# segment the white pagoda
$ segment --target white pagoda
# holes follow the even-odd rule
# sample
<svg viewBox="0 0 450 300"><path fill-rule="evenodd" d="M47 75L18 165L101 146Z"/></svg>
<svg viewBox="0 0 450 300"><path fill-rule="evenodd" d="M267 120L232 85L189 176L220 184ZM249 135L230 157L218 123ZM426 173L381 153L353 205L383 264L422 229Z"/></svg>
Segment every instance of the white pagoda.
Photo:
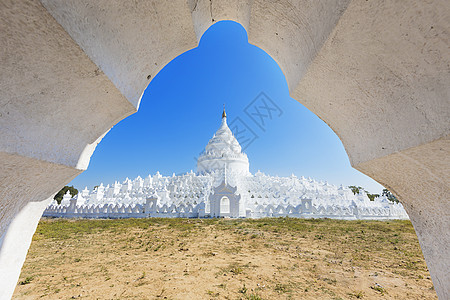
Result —
<svg viewBox="0 0 450 300"><path fill-rule="evenodd" d="M114 218L141 217L189 217L193 218L212 217L249 217L253 218L286 216L308 218L369 219L404 219L408 218L401 204L392 203L384 197L379 197L371 202L364 191L354 195L350 189L303 177L276 177L267 175L259 171L252 175L249 170L249 160L227 124L227 116L224 108L220 127L207 144L204 151L197 160L197 173L191 172L177 176L163 176L158 172L145 178L138 177L133 180L127 179L123 182L104 186L102 183L91 191L86 188L73 198L67 193L59 206L54 200L44 212L44 216L53 217Z"/></svg>

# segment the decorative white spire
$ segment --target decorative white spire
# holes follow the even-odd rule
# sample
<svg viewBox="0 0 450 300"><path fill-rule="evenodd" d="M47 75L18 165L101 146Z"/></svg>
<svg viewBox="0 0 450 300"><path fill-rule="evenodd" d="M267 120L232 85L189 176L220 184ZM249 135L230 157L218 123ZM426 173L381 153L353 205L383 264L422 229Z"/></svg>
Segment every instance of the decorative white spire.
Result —
<svg viewBox="0 0 450 300"><path fill-rule="evenodd" d="M248 159L245 153L242 152L242 148L230 129L227 124L227 118L225 108L225 104L224 106L220 128L219 128L210 140L206 147L204 152L200 156L197 161L197 169L200 173L204 172L208 173L215 170L222 171L224 166L226 163L229 173L234 173L234 171L249 173L249 166Z"/></svg>

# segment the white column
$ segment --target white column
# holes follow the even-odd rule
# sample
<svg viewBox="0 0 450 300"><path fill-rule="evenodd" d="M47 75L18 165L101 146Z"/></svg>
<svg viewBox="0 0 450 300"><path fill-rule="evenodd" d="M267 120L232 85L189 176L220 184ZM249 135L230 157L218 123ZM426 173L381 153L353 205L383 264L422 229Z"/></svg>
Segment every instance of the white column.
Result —
<svg viewBox="0 0 450 300"><path fill-rule="evenodd" d="M52 199L51 197L41 202L30 202L16 215L4 234L0 239L0 300L11 298L20 275L21 269L24 262L35 231L43 212Z"/></svg>

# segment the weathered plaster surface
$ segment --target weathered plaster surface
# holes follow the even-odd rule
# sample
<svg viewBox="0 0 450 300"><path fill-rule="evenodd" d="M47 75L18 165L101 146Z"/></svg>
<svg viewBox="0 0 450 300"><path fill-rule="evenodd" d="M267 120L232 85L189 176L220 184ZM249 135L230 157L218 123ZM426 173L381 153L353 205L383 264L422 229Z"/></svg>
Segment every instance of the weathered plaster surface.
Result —
<svg viewBox="0 0 450 300"><path fill-rule="evenodd" d="M79 175L82 171L64 165L47 162L28 157L0 152L0 227L0 238L4 233L6 228L14 215L18 213L28 202L34 201L42 201L42 199L47 199L49 195L54 194L67 182Z"/></svg>
<svg viewBox="0 0 450 300"><path fill-rule="evenodd" d="M27 156L46 161L75 167L85 146L94 142L105 132L123 118L136 111L132 104L126 100L108 78L87 56L38 1L7 1L0 2L0 38L2 42L1 53L0 92L0 151Z"/></svg>
<svg viewBox="0 0 450 300"><path fill-rule="evenodd" d="M82 171L61 164L57 164L15 154L0 152L0 269L0 299L9 299L13 292L20 274L20 270L26 256L32 237L42 213L54 194L65 184L81 173Z"/></svg>
<svg viewBox="0 0 450 300"><path fill-rule="evenodd" d="M8 299L12 296L15 286L20 275L21 268L17 266L22 266L31 243L33 235L36 229L42 214L38 214L35 212L43 211L47 205L51 202L52 198L51 197L43 201L35 202L28 202L15 217L13 221L10 223L8 231L4 236L0 237L0 280L1 284L0 299Z"/></svg>
<svg viewBox="0 0 450 300"><path fill-rule="evenodd" d="M12 260L4 258L5 253L16 254L15 268L19 271L26 254L17 245L26 245L34 230L16 230L22 226L12 226L11 222L18 213L26 208L28 217L19 219L25 222L24 226L32 229L32 211L38 219L45 207L33 204L48 198L82 171L87 165L98 138L121 119L136 111L135 107L122 95L104 73L98 68L38 1L7 1L0 1L0 59L1 65L0 84L0 236L3 242L8 227L9 242L0 244L0 272L11 267ZM0 281L0 299L9 298L14 289L19 272L13 273L8 272L9 276Z"/></svg>
<svg viewBox="0 0 450 300"><path fill-rule="evenodd" d="M223 20L232 20L238 22L247 30L249 43L256 45L271 55L280 66L284 73L290 89L295 88L308 67L335 26L350 0L346 0L294 1L277 1L253 0L241 1L237 0L229 1L189 0L189 6L192 12L192 16L195 32L199 41L204 32L214 23Z"/></svg>
<svg viewBox="0 0 450 300"><path fill-rule="evenodd" d="M352 1L300 84L292 91L291 96L302 103L330 125L342 140L353 166L357 164L438 139L450 133L450 31L449 27L450 6L447 0L429 2L425 1Z"/></svg>
<svg viewBox="0 0 450 300"><path fill-rule="evenodd" d="M450 294L450 274L448 270L450 263L450 201L449 197L450 187L450 135L435 141L359 164L356 168L381 183L394 193L399 196L413 224L429 269L436 290L441 299L448 299Z"/></svg>
<svg viewBox="0 0 450 300"><path fill-rule="evenodd" d="M293 1L274 1L254 0L252 7L251 23L248 30L249 42L263 49L277 61L286 78L291 94L305 73L308 67L313 60L345 10L350 0Z"/></svg>
<svg viewBox="0 0 450 300"><path fill-rule="evenodd" d="M252 11L251 7L254 0L235 0L221 1L199 0L188 0L189 8L191 12L192 21L197 39L199 41L204 32L212 25L216 22L223 20L231 20L239 23L248 31Z"/></svg>
<svg viewBox="0 0 450 300"><path fill-rule="evenodd" d="M52 16L58 21L89 57L108 77L117 88L135 107L139 106L140 97L152 78L168 63L175 57L197 45L190 13L187 2L182 0L166 1L139 1L99 0L95 1L85 0L72 1L68 0L40 0Z"/></svg>
<svg viewBox="0 0 450 300"><path fill-rule="evenodd" d="M443 299L450 298L448 273L450 252L448 202L449 184L448 137L450 130L450 70L449 33L450 7L447 0L426 1L350 0L293 1L283 0L274 2L259 0L236 1L181 0L171 1L96 1L16 0L0 1L0 65L0 186L0 237L4 235L14 216L20 211L32 212L36 218L43 212L39 205L25 206L29 202L42 202L85 168L99 138L121 119L136 111L144 89L161 68L173 58L194 46L206 29L215 22L229 18L240 23L248 30L249 42L264 49L278 62L286 77L292 96L328 123L342 140L353 166L390 188L399 196L409 213L417 233L439 297ZM14 234L19 226L10 226L7 235L28 246L33 230L26 230L27 236ZM18 279L11 276L0 288L10 296ZM26 255L18 251L15 267L19 270ZM34 218L29 217L28 229L35 227ZM0 250L1 256L7 250L4 243ZM16 217L18 224L27 219Z"/></svg>

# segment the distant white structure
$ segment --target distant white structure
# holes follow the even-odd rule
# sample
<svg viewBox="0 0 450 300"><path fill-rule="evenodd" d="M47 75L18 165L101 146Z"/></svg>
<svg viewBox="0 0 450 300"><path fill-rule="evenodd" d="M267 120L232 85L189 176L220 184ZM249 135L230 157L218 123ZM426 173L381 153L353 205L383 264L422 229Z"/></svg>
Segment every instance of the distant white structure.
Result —
<svg viewBox="0 0 450 300"><path fill-rule="evenodd" d="M289 177L276 177L267 175L259 171L254 175L249 172L249 163L247 155L243 153L240 145L228 127L226 114L224 109L220 128L211 139L197 161L197 173L192 172L177 176L165 177L158 172L153 176L131 180L127 178L124 182L105 186L101 184L91 192L86 188L73 198L68 191L59 206L54 200L44 212L44 216L51 217L111 218L174 217L200 218L209 217L253 218L286 216L304 218L371 219L408 219L407 215L401 204L392 203L384 197L379 197L371 202L363 190L355 196L350 189L302 177L298 178L293 175Z"/></svg>

